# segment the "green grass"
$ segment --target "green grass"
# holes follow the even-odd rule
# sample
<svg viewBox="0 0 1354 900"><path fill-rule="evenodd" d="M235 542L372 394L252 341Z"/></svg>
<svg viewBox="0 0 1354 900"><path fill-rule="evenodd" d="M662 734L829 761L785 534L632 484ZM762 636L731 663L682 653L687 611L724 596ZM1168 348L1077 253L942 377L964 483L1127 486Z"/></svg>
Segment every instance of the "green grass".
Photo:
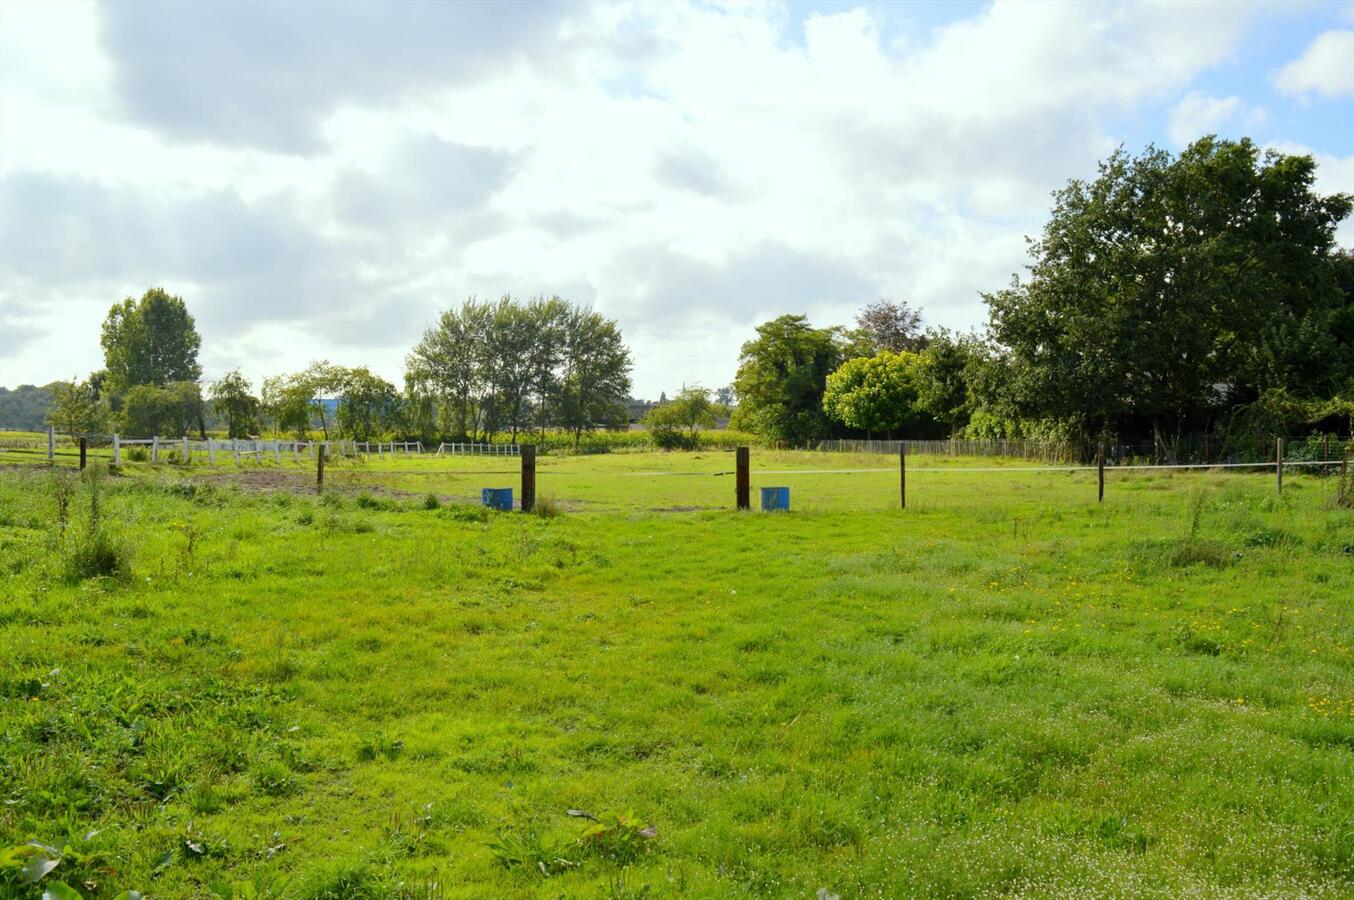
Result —
<svg viewBox="0 0 1354 900"><path fill-rule="evenodd" d="M95 897L135 888L155 897L211 897L211 884L257 884L256 896L377 897L484 896L815 896L1121 895L1350 895L1354 878L1354 512L1330 507L1331 481L1292 475L1279 499L1267 475L1114 473L1103 507L1088 473L956 473L950 460L909 464L909 510L900 512L890 458L754 452L754 484L790 484L795 513L734 514L730 453L542 458L541 493L556 500L555 517L492 514L463 502L485 485L515 485L511 460L392 460L335 466L325 498L313 496L308 466L256 467L268 477L134 465L101 486L102 531L129 567L109 577L80 577L68 560L88 537L89 486L78 488L65 530L44 469L0 469L0 850L32 840L67 850L51 875ZM885 472L837 475L812 470L874 467Z"/></svg>

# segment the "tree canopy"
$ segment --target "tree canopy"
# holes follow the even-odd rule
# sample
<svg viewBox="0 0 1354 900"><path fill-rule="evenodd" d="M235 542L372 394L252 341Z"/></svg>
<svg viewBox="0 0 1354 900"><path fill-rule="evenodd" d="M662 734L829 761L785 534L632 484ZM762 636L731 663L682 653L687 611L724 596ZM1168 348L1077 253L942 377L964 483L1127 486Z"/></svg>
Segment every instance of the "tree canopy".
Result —
<svg viewBox="0 0 1354 900"><path fill-rule="evenodd" d="M756 327L757 337L743 345L733 387L739 402L735 423L738 427L753 431L769 442L782 445L796 446L822 436L830 426L823 408L823 399L828 375L835 370L846 356L846 338L840 328L815 329L803 315L784 315Z"/></svg>
<svg viewBox="0 0 1354 900"><path fill-rule="evenodd" d="M622 402L630 390L631 357L616 323L593 311L570 304L557 297L534 299L525 303L507 296L490 303L471 296L461 307L445 310L407 357L407 392L435 397L444 434L473 437L506 431L515 438L522 427L556 425L574 431L576 441L584 430L623 422Z"/></svg>
<svg viewBox="0 0 1354 900"><path fill-rule="evenodd" d="M245 438L255 431L259 424L260 400L252 395L250 383L237 368L211 385L210 396L215 411L226 420L228 436L232 438Z"/></svg>
<svg viewBox="0 0 1354 900"><path fill-rule="evenodd" d="M911 424L917 417L917 376L918 354L910 352L895 353L885 350L872 357L859 357L848 360L828 376L823 401L824 410L830 418L851 428L865 431L870 436L879 432L890 436Z"/></svg>
<svg viewBox="0 0 1354 900"><path fill-rule="evenodd" d="M197 358L201 340L193 319L182 299L159 288L149 290L138 300L130 297L113 306L103 324L101 338L110 390L119 394L137 385L166 385L174 382L197 381L203 374Z"/></svg>
<svg viewBox="0 0 1354 900"><path fill-rule="evenodd" d="M1309 157L1260 151L1250 140L1222 141L1208 136L1175 156L1151 147L1135 158L1120 150L1103 163L1094 182L1073 181L1057 193L1051 219L1031 248L1033 259L1028 279L987 295L992 336L1010 355L1010 378L1004 386L1021 415L1068 420L1085 432L1113 429L1134 421L1145 422L1162 438L1205 425L1225 406L1252 402L1267 390L1283 389L1305 397L1331 393L1350 373L1354 360L1341 347L1336 327L1345 304L1333 251L1335 228L1351 211L1351 197L1314 192L1315 162Z"/></svg>

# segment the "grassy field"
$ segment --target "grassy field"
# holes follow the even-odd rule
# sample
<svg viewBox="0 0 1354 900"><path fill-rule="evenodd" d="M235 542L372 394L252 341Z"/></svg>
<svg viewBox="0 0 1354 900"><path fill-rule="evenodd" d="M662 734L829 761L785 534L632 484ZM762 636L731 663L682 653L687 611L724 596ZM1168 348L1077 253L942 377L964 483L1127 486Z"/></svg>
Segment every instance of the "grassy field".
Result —
<svg viewBox="0 0 1354 900"><path fill-rule="evenodd" d="M543 457L539 488L558 515L490 514L469 503L483 486L516 486L515 460L394 458L335 466L320 499L309 463L177 468L131 464L97 483L100 539L90 537L92 484L79 482L60 528L62 486L42 467L0 468L0 842L13 863L60 857L50 875L92 898L135 889L150 897L747 897L1050 896L1350 896L1354 872L1354 511L1331 508L1331 481L1293 474L1276 498L1272 474L1112 473L1105 505L1096 505L1093 472L952 472L972 460L917 459L909 468L909 510L897 511L897 475L889 458L754 452L754 485L789 484L795 512L771 515L732 512L731 453ZM0 895L35 896L15 867L0 874Z"/></svg>

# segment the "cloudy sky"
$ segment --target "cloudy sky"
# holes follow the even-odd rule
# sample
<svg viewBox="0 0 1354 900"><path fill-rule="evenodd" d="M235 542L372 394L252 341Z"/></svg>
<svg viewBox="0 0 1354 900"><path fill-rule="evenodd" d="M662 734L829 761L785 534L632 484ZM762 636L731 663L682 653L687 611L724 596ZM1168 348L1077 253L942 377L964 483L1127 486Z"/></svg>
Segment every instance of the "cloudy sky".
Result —
<svg viewBox="0 0 1354 900"><path fill-rule="evenodd" d="M1209 131L1317 156L1324 191L1354 191L1354 4L1307 3L624 3L46 3L0 2L0 384L40 383L100 368L99 324L113 301L158 285L184 297L199 322L207 378L238 366L255 379L321 359L371 366L398 382L405 354L441 308L478 296L558 294L617 317L636 356L636 393L650 397L691 382L726 385L755 323L784 312L805 312L818 324L848 323L861 305L883 295L922 304L928 324L966 328L986 321L979 292L1001 286L1025 263L1024 236L1041 228L1054 187L1086 175L1117 145L1178 147Z"/></svg>

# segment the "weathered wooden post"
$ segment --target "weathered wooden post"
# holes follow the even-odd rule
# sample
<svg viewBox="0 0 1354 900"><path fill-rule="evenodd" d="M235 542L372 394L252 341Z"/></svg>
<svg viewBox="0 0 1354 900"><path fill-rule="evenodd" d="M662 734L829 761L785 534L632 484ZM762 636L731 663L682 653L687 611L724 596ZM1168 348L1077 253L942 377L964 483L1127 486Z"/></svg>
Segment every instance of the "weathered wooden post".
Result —
<svg viewBox="0 0 1354 900"><path fill-rule="evenodd" d="M151 460L152 464L158 463L158 450L159 446L158 435L152 437L152 445Z"/></svg>
<svg viewBox="0 0 1354 900"><path fill-rule="evenodd" d="M906 509L906 459L905 442L900 442L899 454L900 470L900 509Z"/></svg>
<svg viewBox="0 0 1354 900"><path fill-rule="evenodd" d="M55 437L54 426L48 426L48 448L47 453L49 464L54 464L55 450Z"/></svg>
<svg viewBox="0 0 1354 900"><path fill-rule="evenodd" d="M185 434L182 440L182 458L181 462L185 465L190 464L190 448L189 437Z"/></svg>
<svg viewBox="0 0 1354 900"><path fill-rule="evenodd" d="M319 448L317 458L317 493L322 493L323 489L326 447L322 444Z"/></svg>
<svg viewBox="0 0 1354 900"><path fill-rule="evenodd" d="M750 451L748 447L743 446L736 448L736 506L738 510L750 510Z"/></svg>
<svg viewBox="0 0 1354 900"><path fill-rule="evenodd" d="M82 470L86 468L87 456L87 439L84 435L79 438L79 468Z"/></svg>
<svg viewBox="0 0 1354 900"><path fill-rule="evenodd" d="M280 447L280 441L274 441L274 451L275 463L280 464L281 460Z"/></svg>
<svg viewBox="0 0 1354 900"><path fill-rule="evenodd" d="M1098 446L1097 463L1098 487L1098 502L1103 503L1105 486L1105 448L1103 443Z"/></svg>
<svg viewBox="0 0 1354 900"><path fill-rule="evenodd" d="M207 442L207 448L210 466L215 466L214 441L210 438L208 438Z"/></svg>
<svg viewBox="0 0 1354 900"><path fill-rule="evenodd" d="M1277 493L1281 495L1283 487L1284 438L1280 437L1276 439L1276 487Z"/></svg>
<svg viewBox="0 0 1354 900"><path fill-rule="evenodd" d="M113 466L120 466L120 435L116 433L112 437Z"/></svg>
<svg viewBox="0 0 1354 900"><path fill-rule="evenodd" d="M523 444L520 449L521 471L521 508L523 512L531 512L534 507L536 491L536 446L529 444Z"/></svg>

